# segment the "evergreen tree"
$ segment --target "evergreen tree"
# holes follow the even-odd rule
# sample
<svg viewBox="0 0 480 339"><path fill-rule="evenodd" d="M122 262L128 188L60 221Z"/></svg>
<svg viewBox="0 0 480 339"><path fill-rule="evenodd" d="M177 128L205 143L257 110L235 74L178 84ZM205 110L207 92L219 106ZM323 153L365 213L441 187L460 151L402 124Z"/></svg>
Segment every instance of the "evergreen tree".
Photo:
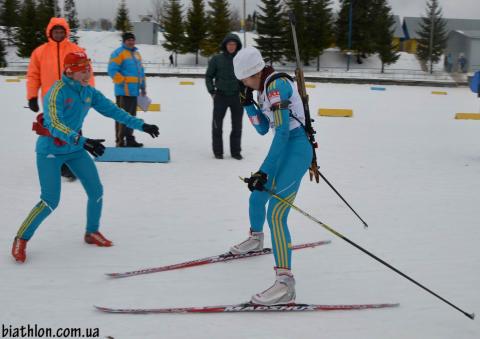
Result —
<svg viewBox="0 0 480 339"><path fill-rule="evenodd" d="M441 56L445 50L447 41L446 22L442 17L442 10L437 0L427 0L427 6L426 15L422 19L420 25L420 30L416 33L421 37L418 39L417 56L423 62L430 62L430 73L433 73L433 64L439 62Z"/></svg>
<svg viewBox="0 0 480 339"><path fill-rule="evenodd" d="M198 55L201 48L203 42L207 36L207 29L208 31L204 0L192 0L192 4L187 13L187 19L185 25L185 29L186 35L184 43L184 52L195 53L195 62L198 66Z"/></svg>
<svg viewBox="0 0 480 339"><path fill-rule="evenodd" d="M257 21L257 30L258 36L255 40L257 44L258 48L261 52L263 57L272 64L281 60L283 55L283 50L284 44L283 40L285 36L285 26L281 25L282 20L284 20L284 16L282 12L281 0L261 0L261 5L259 5L260 12L256 15Z"/></svg>
<svg viewBox="0 0 480 339"><path fill-rule="evenodd" d="M340 0L341 6L336 25L336 36L337 46L344 50L348 50L348 34L349 18L350 4L352 1L352 31L351 50L354 50L357 55L357 63L362 63L361 57L366 57L374 52L374 43L373 41L374 31L371 18L372 9L373 7L372 0Z"/></svg>
<svg viewBox="0 0 480 339"><path fill-rule="evenodd" d="M8 46L14 44L15 38L14 39L16 29L14 28L19 26L19 13L18 13L20 5L19 4L19 0L4 0L0 7L0 26L4 26L2 30L5 36L5 40Z"/></svg>
<svg viewBox="0 0 480 339"><path fill-rule="evenodd" d="M285 26L284 35L284 53L287 59L294 62L296 59L295 51L291 27L287 14L289 11L294 13L296 21L296 26L295 26L300 57L301 61L306 65L309 65L309 62L312 55L312 48L308 44L306 34L307 19L306 18L306 6L303 0L286 0L286 12L283 21Z"/></svg>
<svg viewBox="0 0 480 339"><path fill-rule="evenodd" d="M184 29L182 19L182 6L179 2L179 0L170 0L165 6L163 19L162 20L164 28L164 33L165 41L162 45L165 49L174 53L175 55L175 66L177 66L177 54L183 50L182 47L184 47Z"/></svg>
<svg viewBox="0 0 480 339"><path fill-rule="evenodd" d="M390 7L387 2L387 0L373 0L372 12L371 16L374 34L374 49L377 53L382 63L381 72L384 73L384 67L397 61L400 55L397 51L398 50L398 46L393 45L393 41L395 25L395 20Z"/></svg>
<svg viewBox="0 0 480 339"><path fill-rule="evenodd" d="M37 8L34 0L24 0L23 4L20 11L20 18L19 22L20 24L16 36L17 56L28 58L31 54L35 48L42 44L45 33L39 30L37 20Z"/></svg>
<svg viewBox="0 0 480 339"><path fill-rule="evenodd" d="M117 12L117 15L115 23L115 29L119 31L126 32L130 31L132 30L132 26L129 17L129 13L125 0L122 0Z"/></svg>
<svg viewBox="0 0 480 339"><path fill-rule="evenodd" d="M227 0L213 0L209 2L210 9L208 19L208 34L207 38L202 45L202 54L209 56L219 51L223 40L230 31L230 14L229 5Z"/></svg>
<svg viewBox="0 0 480 339"><path fill-rule="evenodd" d="M77 34L77 33L79 26L79 22L76 9L75 2L74 0L65 0L64 5L64 9L65 17L70 27L71 32L70 36L70 40L75 43L78 44L79 38Z"/></svg>
<svg viewBox="0 0 480 339"><path fill-rule="evenodd" d="M326 48L330 46L332 42L332 14L330 6L331 4L331 0L307 0L307 12L306 16L307 20L306 31L306 43L311 49L312 56L317 56L317 71L320 69L320 56Z"/></svg>
<svg viewBox="0 0 480 339"><path fill-rule="evenodd" d="M4 43L2 39L0 39L0 68L6 67L7 65L6 58L5 60L6 52Z"/></svg>
<svg viewBox="0 0 480 339"><path fill-rule="evenodd" d="M61 12L58 6L58 0L39 0L36 8L37 14L35 20L37 24L37 29L42 32L40 38L42 42L47 42L48 38L44 33L51 19L52 18L61 16Z"/></svg>

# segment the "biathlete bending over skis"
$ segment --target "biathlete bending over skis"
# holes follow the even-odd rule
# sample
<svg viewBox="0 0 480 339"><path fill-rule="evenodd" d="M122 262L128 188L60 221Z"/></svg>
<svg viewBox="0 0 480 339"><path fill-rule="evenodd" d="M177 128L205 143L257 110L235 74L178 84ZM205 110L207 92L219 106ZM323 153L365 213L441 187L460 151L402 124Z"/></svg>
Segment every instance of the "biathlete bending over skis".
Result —
<svg viewBox="0 0 480 339"><path fill-rule="evenodd" d="M264 188L273 191L280 197L292 203L299 189L302 178L312 163L312 147L304 130L305 114L301 98L294 83L285 77L277 76L273 68L266 66L261 54L256 48L248 47L239 51L234 60L235 75L247 88L244 99L244 106L251 122L259 134L265 135L270 127L275 134L269 151L259 170L246 180L251 193L249 201L250 235L248 239L230 249L230 253L239 254L262 250L264 237L263 228L266 217L270 228L272 244L275 260L276 279L273 285L264 291L253 296L250 301L255 304L268 305L293 303L295 299L295 281L291 269L291 259L292 245L287 220L290 208L286 203L272 197ZM253 90L257 90L260 109L254 107ZM266 212L267 201L269 206Z"/></svg>

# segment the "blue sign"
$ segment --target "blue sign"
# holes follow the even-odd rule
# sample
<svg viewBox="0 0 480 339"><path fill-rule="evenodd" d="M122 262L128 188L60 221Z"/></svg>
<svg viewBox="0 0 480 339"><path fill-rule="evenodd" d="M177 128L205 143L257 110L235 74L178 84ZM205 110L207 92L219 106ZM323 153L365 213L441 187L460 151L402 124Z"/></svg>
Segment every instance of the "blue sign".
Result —
<svg viewBox="0 0 480 339"><path fill-rule="evenodd" d="M470 86L471 91L475 93L479 93L480 81L480 71L477 71L471 79Z"/></svg>

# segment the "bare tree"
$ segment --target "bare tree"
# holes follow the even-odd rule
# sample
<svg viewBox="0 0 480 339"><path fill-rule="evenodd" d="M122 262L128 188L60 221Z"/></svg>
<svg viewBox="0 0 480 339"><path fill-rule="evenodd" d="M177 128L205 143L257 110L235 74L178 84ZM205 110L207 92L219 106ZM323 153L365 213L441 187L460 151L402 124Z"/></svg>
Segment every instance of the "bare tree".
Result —
<svg viewBox="0 0 480 339"><path fill-rule="evenodd" d="M88 30L89 29L95 29L97 25L97 22L94 20L90 18L86 18L82 20L81 24L83 28Z"/></svg>
<svg viewBox="0 0 480 339"><path fill-rule="evenodd" d="M113 28L113 24L111 20L105 18L101 18L99 21L100 28L105 31L108 31L112 29Z"/></svg>
<svg viewBox="0 0 480 339"><path fill-rule="evenodd" d="M233 8L231 11L230 20L230 27L232 31L240 31L241 27L241 18L239 10L237 8Z"/></svg>
<svg viewBox="0 0 480 339"><path fill-rule="evenodd" d="M151 4L152 8L149 12L148 10L148 14L152 16L153 21L157 22L157 23L161 24L163 14L164 10L164 1L162 0L151 0Z"/></svg>

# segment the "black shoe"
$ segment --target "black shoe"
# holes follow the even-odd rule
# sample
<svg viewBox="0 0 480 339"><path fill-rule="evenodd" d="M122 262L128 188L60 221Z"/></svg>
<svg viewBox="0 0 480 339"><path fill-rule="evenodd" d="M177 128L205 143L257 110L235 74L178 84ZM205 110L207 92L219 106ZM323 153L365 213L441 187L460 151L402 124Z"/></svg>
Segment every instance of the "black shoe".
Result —
<svg viewBox="0 0 480 339"><path fill-rule="evenodd" d="M134 139L130 140L127 140L126 145L126 147L143 147L143 144L141 143L139 143Z"/></svg>
<svg viewBox="0 0 480 339"><path fill-rule="evenodd" d="M67 165L63 164L61 168L61 173L62 177L66 178L69 181L74 181L77 179L76 177Z"/></svg>
<svg viewBox="0 0 480 339"><path fill-rule="evenodd" d="M223 155L219 154L216 154L214 155L216 159L223 159Z"/></svg>
<svg viewBox="0 0 480 339"><path fill-rule="evenodd" d="M241 154L232 154L232 158L233 158L237 160L242 160L243 158Z"/></svg>

